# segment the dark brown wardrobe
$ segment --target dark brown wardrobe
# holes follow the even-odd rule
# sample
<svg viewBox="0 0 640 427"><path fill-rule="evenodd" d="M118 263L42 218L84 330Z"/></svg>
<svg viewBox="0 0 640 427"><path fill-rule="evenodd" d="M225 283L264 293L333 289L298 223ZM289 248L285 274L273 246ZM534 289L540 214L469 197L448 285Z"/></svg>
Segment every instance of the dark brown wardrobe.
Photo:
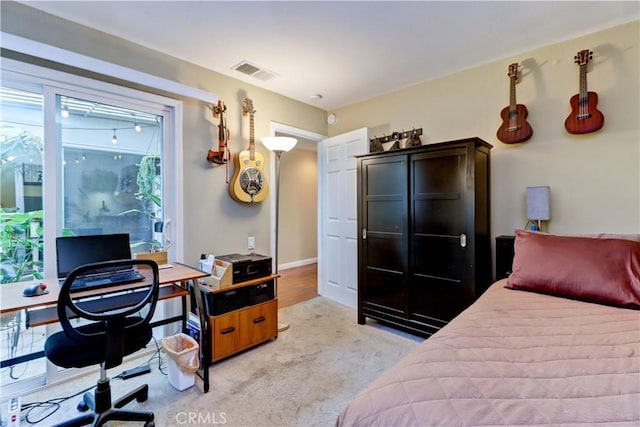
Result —
<svg viewBox="0 0 640 427"><path fill-rule="evenodd" d="M358 156L358 323L364 324L368 316L391 326L424 336L434 333L473 302L491 283L491 267L489 189L490 179L490 145L479 137L424 145L417 147Z"/></svg>

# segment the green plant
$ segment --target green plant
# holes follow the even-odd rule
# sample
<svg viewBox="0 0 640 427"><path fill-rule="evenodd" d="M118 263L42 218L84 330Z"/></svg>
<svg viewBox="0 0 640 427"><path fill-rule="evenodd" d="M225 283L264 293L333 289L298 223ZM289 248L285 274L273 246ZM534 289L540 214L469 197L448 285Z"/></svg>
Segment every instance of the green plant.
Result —
<svg viewBox="0 0 640 427"><path fill-rule="evenodd" d="M160 192L161 188L159 180L160 176L160 157L157 155L146 155L141 158L137 179L138 190L136 197L140 200L150 200L156 207L161 207L161 201Z"/></svg>
<svg viewBox="0 0 640 427"><path fill-rule="evenodd" d="M36 279L41 279L43 263L41 259L43 247L42 233L43 233L42 225L43 211L41 210L26 213L16 212L8 212L2 208L0 212L0 283L8 283L20 281L26 276L32 276Z"/></svg>
<svg viewBox="0 0 640 427"><path fill-rule="evenodd" d="M0 283L8 283L17 282L28 278L43 279L43 262L42 258L44 246L43 239L43 218L44 214L42 210L38 210L25 213L9 211L5 209L0 209ZM66 228L62 230L62 237L75 235L72 231Z"/></svg>
<svg viewBox="0 0 640 427"><path fill-rule="evenodd" d="M141 209L130 209L119 213L118 216L138 213L145 215L152 222L152 227L159 221L161 221L162 203L161 193L160 156L156 155L145 155L140 160L136 182L138 189L135 195L141 204ZM146 245L150 246L149 250L157 249L162 247L162 242L154 239L151 241L145 241L132 243L132 248L139 248Z"/></svg>

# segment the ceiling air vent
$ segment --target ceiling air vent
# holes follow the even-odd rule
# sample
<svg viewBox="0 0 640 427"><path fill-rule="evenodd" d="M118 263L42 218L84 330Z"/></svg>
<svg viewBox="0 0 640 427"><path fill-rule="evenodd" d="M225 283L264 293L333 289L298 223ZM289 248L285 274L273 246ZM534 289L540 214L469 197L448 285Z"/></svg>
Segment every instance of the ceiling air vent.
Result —
<svg viewBox="0 0 640 427"><path fill-rule="evenodd" d="M263 81L268 81L278 76L277 74L257 66L246 61L243 61L231 68L242 73L256 78Z"/></svg>

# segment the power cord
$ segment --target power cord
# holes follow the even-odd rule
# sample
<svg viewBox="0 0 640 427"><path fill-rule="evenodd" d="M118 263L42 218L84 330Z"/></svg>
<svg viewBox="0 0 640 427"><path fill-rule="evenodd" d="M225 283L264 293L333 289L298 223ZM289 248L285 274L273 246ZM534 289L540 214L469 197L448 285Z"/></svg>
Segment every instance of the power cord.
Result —
<svg viewBox="0 0 640 427"><path fill-rule="evenodd" d="M60 409L62 403L70 399L83 394L95 388L97 385L93 385L72 395L66 396L67 397L54 398L46 401L40 402L27 403L22 405L21 412L26 410L25 419L28 424L37 424L41 422L52 415ZM31 412L38 408L43 408L44 414L35 420L30 419Z"/></svg>
<svg viewBox="0 0 640 427"><path fill-rule="evenodd" d="M152 356L148 359L147 363L150 367L152 361L157 358L158 366L158 371L163 375L168 375L164 361L161 354L162 349L159 344L157 340L154 336L152 336L156 349L156 350Z"/></svg>
<svg viewBox="0 0 640 427"><path fill-rule="evenodd" d="M74 394L65 397L55 398L46 401L27 403L22 406L21 412L26 411L25 418L26 422L30 424L37 424L41 422L52 415L60 409L62 403L70 399L83 394L97 387L95 384ZM147 362L125 371L111 378L112 380L119 379L124 380L145 372L145 368L149 369L152 361L157 358L158 366L158 371L163 375L168 375L165 364L161 354L162 349L156 338L152 336L156 350L149 358ZM38 408L44 408L45 413L35 420L30 419L31 412Z"/></svg>

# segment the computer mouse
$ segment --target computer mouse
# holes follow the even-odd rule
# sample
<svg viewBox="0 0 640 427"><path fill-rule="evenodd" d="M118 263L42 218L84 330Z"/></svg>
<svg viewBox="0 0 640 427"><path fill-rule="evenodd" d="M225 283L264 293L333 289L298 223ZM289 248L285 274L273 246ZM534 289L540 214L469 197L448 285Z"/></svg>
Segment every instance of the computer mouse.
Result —
<svg viewBox="0 0 640 427"><path fill-rule="evenodd" d="M36 284L31 286L24 289L23 294L23 296L29 297L43 295L43 294L47 294L49 292L46 288L46 284L44 283L38 283Z"/></svg>

